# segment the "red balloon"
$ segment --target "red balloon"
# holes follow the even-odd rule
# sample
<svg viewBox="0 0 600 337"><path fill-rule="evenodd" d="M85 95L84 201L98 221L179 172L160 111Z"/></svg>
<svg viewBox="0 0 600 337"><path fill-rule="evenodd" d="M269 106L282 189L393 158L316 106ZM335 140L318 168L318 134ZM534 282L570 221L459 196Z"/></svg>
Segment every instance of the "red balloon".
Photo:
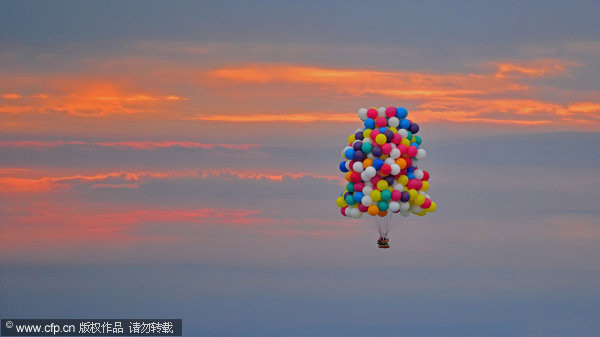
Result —
<svg viewBox="0 0 600 337"><path fill-rule="evenodd" d="M396 116L396 108L391 106L386 108L385 115L389 118Z"/></svg>
<svg viewBox="0 0 600 337"><path fill-rule="evenodd" d="M379 112L375 109L373 108L369 108L371 109L368 109L367 113L367 117L373 119L375 119L377 117L378 113Z"/></svg>
<svg viewBox="0 0 600 337"><path fill-rule="evenodd" d="M392 143L396 144L400 144L401 140L402 140L402 136L400 134L396 133L396 135L395 133L392 139Z"/></svg>
<svg viewBox="0 0 600 337"><path fill-rule="evenodd" d="M387 119L384 117L378 117L376 120L376 125L379 127L383 127L387 125Z"/></svg>
<svg viewBox="0 0 600 337"><path fill-rule="evenodd" d="M391 144L390 143L386 143L382 145L381 148L383 154L387 155L391 152L392 148Z"/></svg>
<svg viewBox="0 0 600 337"><path fill-rule="evenodd" d="M346 216L346 213L345 212L347 207L344 207L340 209L342 215L345 216Z"/></svg>
<svg viewBox="0 0 600 337"><path fill-rule="evenodd" d="M404 159L406 162L406 166L407 168L411 166L412 166L412 160L409 158L404 158Z"/></svg>
<svg viewBox="0 0 600 337"><path fill-rule="evenodd" d="M423 171L423 176L422 181L428 181L430 176L428 172L424 170Z"/></svg>
<svg viewBox="0 0 600 337"><path fill-rule="evenodd" d="M376 186L378 181L380 181L382 179L381 176L377 175L372 178L371 177L371 181L374 187L375 186Z"/></svg>
<svg viewBox="0 0 600 337"><path fill-rule="evenodd" d="M431 200L428 198L426 198L424 203L420 207L423 209L428 209L431 205Z"/></svg>
<svg viewBox="0 0 600 337"><path fill-rule="evenodd" d="M356 183L361 182L361 176L360 174L356 172L352 172L350 178L351 182Z"/></svg>
<svg viewBox="0 0 600 337"><path fill-rule="evenodd" d="M361 212L367 212L368 208L369 207L364 206L364 205L359 203L358 208Z"/></svg>
<svg viewBox="0 0 600 337"><path fill-rule="evenodd" d="M404 144L400 144L396 147L400 150L401 155L405 155L407 152L407 148Z"/></svg>
<svg viewBox="0 0 600 337"><path fill-rule="evenodd" d="M409 148L408 146L407 154L411 157L415 157L417 153L418 149L414 146L412 144Z"/></svg>
<svg viewBox="0 0 600 337"><path fill-rule="evenodd" d="M374 130L370 133L370 137L374 142L376 137L376 136L380 134L379 130L376 129ZM373 145L375 145L374 143Z"/></svg>
<svg viewBox="0 0 600 337"><path fill-rule="evenodd" d="M394 190L393 192L392 190L391 198L393 201L397 201L401 200L402 192L398 190Z"/></svg>
<svg viewBox="0 0 600 337"><path fill-rule="evenodd" d="M390 174L391 172L391 166L387 164L385 164L381 167L380 171L382 175L386 176Z"/></svg>

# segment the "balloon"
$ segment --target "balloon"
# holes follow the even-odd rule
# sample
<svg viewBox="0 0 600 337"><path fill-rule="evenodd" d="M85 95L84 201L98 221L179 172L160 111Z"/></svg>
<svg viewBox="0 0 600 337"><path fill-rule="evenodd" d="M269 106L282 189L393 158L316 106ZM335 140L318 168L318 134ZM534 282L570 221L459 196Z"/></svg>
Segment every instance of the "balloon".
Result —
<svg viewBox="0 0 600 337"><path fill-rule="evenodd" d="M389 207L388 210L394 212L398 212L400 209L400 203L393 201L389 203Z"/></svg>
<svg viewBox="0 0 600 337"><path fill-rule="evenodd" d="M381 192L381 199L385 201L389 201L391 198L391 196L392 192L390 190L386 189L382 191Z"/></svg>
<svg viewBox="0 0 600 337"><path fill-rule="evenodd" d="M353 205L355 203L354 199L352 195L348 195L347 197L346 195L345 202L349 205Z"/></svg>
<svg viewBox="0 0 600 337"><path fill-rule="evenodd" d="M380 157L382 155L382 151L380 146L374 146L371 152L375 157Z"/></svg>
<svg viewBox="0 0 600 337"><path fill-rule="evenodd" d="M367 207L373 204L373 201L369 195L363 195L362 199L361 200L361 204Z"/></svg>
<svg viewBox="0 0 600 337"><path fill-rule="evenodd" d="M350 211L350 213L351 217L356 218L362 217L361 216L362 214L358 208L358 207L356 208L352 208Z"/></svg>
<svg viewBox="0 0 600 337"><path fill-rule="evenodd" d="M400 124L400 120L396 117L390 117L388 121L388 125L391 127L397 128Z"/></svg>
<svg viewBox="0 0 600 337"><path fill-rule="evenodd" d="M352 143L352 147L354 151L358 151L361 150L362 146L362 142L360 141L355 141Z"/></svg>
<svg viewBox="0 0 600 337"><path fill-rule="evenodd" d="M391 200L396 201L400 201L402 196L402 192L398 190L395 190L391 192Z"/></svg>
<svg viewBox="0 0 600 337"><path fill-rule="evenodd" d="M340 196L336 199L336 203L338 207L343 207L347 206L347 204L344 198Z"/></svg>
<svg viewBox="0 0 600 337"><path fill-rule="evenodd" d="M387 164L385 164L381 166L380 171L382 175L386 176L390 174L391 172L391 166Z"/></svg>
<svg viewBox="0 0 600 337"><path fill-rule="evenodd" d="M378 158L373 161L373 167L377 170L381 169L381 168L384 164L383 160L382 160Z"/></svg>
<svg viewBox="0 0 600 337"><path fill-rule="evenodd" d="M378 117L375 122L376 126L381 127L383 127L387 125L387 119L384 117Z"/></svg>
<svg viewBox="0 0 600 337"><path fill-rule="evenodd" d="M378 134L375 139L375 141L378 145L382 145L386 143L387 139L385 135L383 134Z"/></svg>
<svg viewBox="0 0 600 337"><path fill-rule="evenodd" d="M382 132L386 137L386 142L391 142L393 138L394 134L392 130L388 129L387 129Z"/></svg>
<svg viewBox="0 0 600 337"><path fill-rule="evenodd" d="M354 159L356 161L363 161L365 159L366 155L360 150L359 151L355 151L353 160Z"/></svg>
<svg viewBox="0 0 600 337"><path fill-rule="evenodd" d="M433 213L436 209L437 207L436 203L432 201L431 204L431 205L428 209L428 211Z"/></svg>
<svg viewBox="0 0 600 337"><path fill-rule="evenodd" d="M360 182L361 180L360 173L354 172L352 172L350 177L350 181L356 183L356 182Z"/></svg>
<svg viewBox="0 0 600 337"><path fill-rule="evenodd" d="M378 116L381 117L385 117L385 113L386 109L385 107L382 107L378 108Z"/></svg>
<svg viewBox="0 0 600 337"><path fill-rule="evenodd" d="M347 181L351 181L351 176L353 172L349 172L351 171L345 173L345 178Z"/></svg>
<svg viewBox="0 0 600 337"><path fill-rule="evenodd" d="M397 180L398 182L404 186L406 186L409 180L407 176L405 175L401 175Z"/></svg>
<svg viewBox="0 0 600 337"><path fill-rule="evenodd" d="M355 132L355 139L357 140L361 140L361 142L364 138L364 134L362 130Z"/></svg>
<svg viewBox="0 0 600 337"><path fill-rule="evenodd" d="M361 120L364 121L368 118L367 113L368 110L366 108L362 108L358 110L358 115Z"/></svg>
<svg viewBox="0 0 600 337"><path fill-rule="evenodd" d="M358 210L361 212L367 212L368 208L369 207L362 205L364 204L358 204Z"/></svg>
<svg viewBox="0 0 600 337"><path fill-rule="evenodd" d="M410 127L407 129L414 134L416 134L419 130L419 125L416 123L411 123Z"/></svg>
<svg viewBox="0 0 600 337"><path fill-rule="evenodd" d="M349 147L344 151L344 155L346 159L352 160L354 156L354 150L351 148Z"/></svg>
<svg viewBox="0 0 600 337"><path fill-rule="evenodd" d="M414 206L411 206L410 211L416 214L418 214L422 212L423 210L420 206L416 205L412 205Z"/></svg>
<svg viewBox="0 0 600 337"><path fill-rule="evenodd" d="M395 180L395 178L391 175L389 175L385 177L382 179L388 183L388 186L393 184Z"/></svg>
<svg viewBox="0 0 600 337"><path fill-rule="evenodd" d="M405 211L403 212L409 211L410 207L410 203L408 202L401 202L400 205L400 211Z"/></svg>
<svg viewBox="0 0 600 337"><path fill-rule="evenodd" d="M408 137L408 131L404 129L400 129L399 131L398 129L398 135L399 133L402 137L404 139Z"/></svg>
<svg viewBox="0 0 600 337"><path fill-rule="evenodd" d="M366 196L370 196L370 194L373 190L373 187L371 186L369 186L365 184L365 185L362 190L362 193Z"/></svg>
<svg viewBox="0 0 600 337"><path fill-rule="evenodd" d="M423 176L422 180L427 181L428 181L430 176L429 175L428 171L423 170Z"/></svg>
<svg viewBox="0 0 600 337"><path fill-rule="evenodd" d="M368 206L368 214L372 215L373 216L377 215L379 213L379 209L377 205L375 204L371 204L373 205Z"/></svg>
<svg viewBox="0 0 600 337"><path fill-rule="evenodd" d="M415 142L419 145L423 144L422 143L422 140L420 136L416 135L418 136L415 136Z"/></svg>
<svg viewBox="0 0 600 337"><path fill-rule="evenodd" d="M374 166L375 164L375 162L373 162L373 165L366 168L365 171L369 177L370 178L374 177L377 173L376 167Z"/></svg>
<svg viewBox="0 0 600 337"><path fill-rule="evenodd" d="M404 129L408 129L409 128L411 123L406 119L401 119L399 124L400 128ZM405 138L407 137L402 137Z"/></svg>
<svg viewBox="0 0 600 337"><path fill-rule="evenodd" d="M422 184L421 191L425 192L428 191L429 187L429 185L428 181L422 181Z"/></svg>
<svg viewBox="0 0 600 337"><path fill-rule="evenodd" d="M371 152L373 148L372 144L368 143L362 143L361 150L363 153L367 154L371 153Z"/></svg>
<svg viewBox="0 0 600 337"><path fill-rule="evenodd" d="M347 162L344 161L340 162L339 167L339 168L341 172L348 172L348 169L346 167L346 163Z"/></svg>
<svg viewBox="0 0 600 337"><path fill-rule="evenodd" d="M375 108L371 108L367 110L367 117L371 119L375 119L378 115L378 113L376 109Z"/></svg>
<svg viewBox="0 0 600 337"><path fill-rule="evenodd" d="M375 202L377 202L381 200L381 192L378 190L373 190L370 195L371 199Z"/></svg>
<svg viewBox="0 0 600 337"><path fill-rule="evenodd" d="M356 203L360 203L362 199L364 196L365 195L361 192L356 192L355 194L354 192L353 198L355 202Z"/></svg>
<svg viewBox="0 0 600 337"><path fill-rule="evenodd" d="M380 211L387 211L388 207L389 209L389 204L385 201L382 200L378 202L377 205Z"/></svg>
<svg viewBox="0 0 600 337"><path fill-rule="evenodd" d="M382 154L390 155L389 154L391 153L392 149L392 145L390 143L386 143L381 146Z"/></svg>
<svg viewBox="0 0 600 337"><path fill-rule="evenodd" d="M360 173L364 171L363 163L360 161L358 161L353 164L353 171Z"/></svg>
<svg viewBox="0 0 600 337"><path fill-rule="evenodd" d="M400 133L395 133L392 139L392 143L395 144L400 144L400 143L402 139L402 137Z"/></svg>
<svg viewBox="0 0 600 337"><path fill-rule="evenodd" d="M404 202L408 202L410 199L410 193L406 191L401 192L402 195L401 196L401 201Z"/></svg>
<svg viewBox="0 0 600 337"><path fill-rule="evenodd" d="M395 117L397 112L395 107L389 106L391 107L387 107L385 111L385 116L389 118L394 117Z"/></svg>
<svg viewBox="0 0 600 337"><path fill-rule="evenodd" d="M374 129L375 127L375 120L369 118L365 120L364 123L365 128L370 129Z"/></svg>
<svg viewBox="0 0 600 337"><path fill-rule="evenodd" d="M393 159L395 160L401 156L401 151L397 148L392 148L389 153L389 156ZM385 144L388 145L390 144ZM391 148L391 145L390 146Z"/></svg>
<svg viewBox="0 0 600 337"><path fill-rule="evenodd" d="M426 152L424 149L418 149L417 153L415 157L419 160L421 160L425 158L427 153Z"/></svg>
<svg viewBox="0 0 600 337"><path fill-rule="evenodd" d="M423 175L423 170L419 169L416 169L413 171L415 178L416 179L420 180L423 179L424 173Z"/></svg>
<svg viewBox="0 0 600 337"><path fill-rule="evenodd" d="M400 172L401 171L400 166L394 163L395 164L390 165L391 167L391 174L394 175L398 175Z"/></svg>
<svg viewBox="0 0 600 337"><path fill-rule="evenodd" d="M411 157L415 157L417 153L418 150L417 149L415 146L412 145L408 147L407 154Z"/></svg>
<svg viewBox="0 0 600 337"><path fill-rule="evenodd" d="M340 210L341 214L344 216L346 216L346 212L345 212L347 208L348 207L342 207Z"/></svg>
<svg viewBox="0 0 600 337"><path fill-rule="evenodd" d="M355 141L355 136L356 135L353 134L349 135L348 139L348 143L351 144Z"/></svg>
<svg viewBox="0 0 600 337"><path fill-rule="evenodd" d="M414 189L409 189L408 192L410 196L410 201L413 201L413 203L415 199L418 195L418 192Z"/></svg>
<svg viewBox="0 0 600 337"><path fill-rule="evenodd" d="M419 194L415 197L414 202L414 204L419 206L423 205L426 199L424 195L420 194Z"/></svg>
<svg viewBox="0 0 600 337"><path fill-rule="evenodd" d="M380 191L386 190L389 186L387 182L388 181L383 180L378 181L376 187L377 185L377 189Z"/></svg>
<svg viewBox="0 0 600 337"><path fill-rule="evenodd" d="M426 209L428 209L431 205L431 199L427 198L425 198L425 200L423 204L422 203L421 208Z"/></svg>
<svg viewBox="0 0 600 337"><path fill-rule="evenodd" d="M346 184L346 191L350 192L351 193L355 192L354 185L354 183L350 182Z"/></svg>
<svg viewBox="0 0 600 337"><path fill-rule="evenodd" d="M363 131L363 143L366 139L370 139L370 133L373 131L369 128L368 128Z"/></svg>
<svg viewBox="0 0 600 337"><path fill-rule="evenodd" d="M399 119L403 119L407 117L408 111L403 107L397 107L396 110L396 117Z"/></svg>

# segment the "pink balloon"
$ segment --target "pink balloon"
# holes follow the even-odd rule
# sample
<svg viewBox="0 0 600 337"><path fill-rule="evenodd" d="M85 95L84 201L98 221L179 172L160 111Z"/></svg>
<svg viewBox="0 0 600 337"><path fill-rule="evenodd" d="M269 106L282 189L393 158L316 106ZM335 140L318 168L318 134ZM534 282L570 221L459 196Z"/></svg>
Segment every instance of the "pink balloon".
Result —
<svg viewBox="0 0 600 337"><path fill-rule="evenodd" d="M393 190L395 191L392 191L391 198L393 201L397 201L401 200L401 195L402 195L401 191L397 190Z"/></svg>
<svg viewBox="0 0 600 337"><path fill-rule="evenodd" d="M363 204L359 204L358 207L358 209L362 212L367 212L368 208L369 207L364 206Z"/></svg>
<svg viewBox="0 0 600 337"><path fill-rule="evenodd" d="M382 179L381 176L377 175L372 178L371 177L371 181L374 187L375 186L376 186L378 181L379 182Z"/></svg>
<svg viewBox="0 0 600 337"><path fill-rule="evenodd" d="M373 108L369 108L371 109L368 109L367 113L367 117L373 119L375 119L377 117L378 113L379 112L375 109Z"/></svg>
<svg viewBox="0 0 600 337"><path fill-rule="evenodd" d="M392 148L391 144L390 143L386 143L382 145L381 148L383 154L387 155L391 152Z"/></svg>
<svg viewBox="0 0 600 337"><path fill-rule="evenodd" d="M370 138L374 141L375 141L376 136L380 134L379 130L373 130L370 134Z"/></svg>
<svg viewBox="0 0 600 337"><path fill-rule="evenodd" d="M418 151L418 149L414 146L412 145L408 148L407 153L410 157L415 157Z"/></svg>
<svg viewBox="0 0 600 337"><path fill-rule="evenodd" d="M358 192L362 192L362 191L364 187L364 183L361 181L362 182L358 182L354 184L354 190Z"/></svg>
<svg viewBox="0 0 600 337"><path fill-rule="evenodd" d="M424 203L420 207L424 209L428 209L431 205L431 200L428 198L426 198Z"/></svg>
<svg viewBox="0 0 600 337"><path fill-rule="evenodd" d="M384 117L378 117L376 120L376 125L379 127L383 127L387 125L387 119Z"/></svg>
<svg viewBox="0 0 600 337"><path fill-rule="evenodd" d="M407 153L407 148L404 144L400 144L396 147L400 150L402 156L403 155Z"/></svg>
<svg viewBox="0 0 600 337"><path fill-rule="evenodd" d="M390 118L396 116L396 109L397 108L389 106L391 107L387 107L385 113L388 118Z"/></svg>
<svg viewBox="0 0 600 337"><path fill-rule="evenodd" d="M400 134L396 133L396 135L395 133L392 139L392 143L396 144L400 144L401 140L402 140L402 136Z"/></svg>
<svg viewBox="0 0 600 337"><path fill-rule="evenodd" d="M340 210L342 215L345 216L346 216L346 213L345 212L347 207L342 207Z"/></svg>
<svg viewBox="0 0 600 337"><path fill-rule="evenodd" d="M410 179L407 184L406 186L410 189L415 189L417 190L421 188L422 187L422 183L420 180L414 179Z"/></svg>
<svg viewBox="0 0 600 337"><path fill-rule="evenodd" d="M391 172L391 166L387 164L385 164L381 167L380 171L382 175L386 176L390 174Z"/></svg>

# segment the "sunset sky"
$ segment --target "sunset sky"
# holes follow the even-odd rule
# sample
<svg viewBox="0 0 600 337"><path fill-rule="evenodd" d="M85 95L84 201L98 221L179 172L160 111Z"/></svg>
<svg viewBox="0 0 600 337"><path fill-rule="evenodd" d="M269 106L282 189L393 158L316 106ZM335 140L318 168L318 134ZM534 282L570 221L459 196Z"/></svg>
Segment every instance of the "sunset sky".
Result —
<svg viewBox="0 0 600 337"><path fill-rule="evenodd" d="M0 3L0 318L182 318L185 336L366 336L381 331L400 336L594 336L600 328L600 21L600 1L368 2L346 1L168 2L17 1ZM431 172L430 193L438 205L437 213L396 219L388 251L376 249L377 230L370 220L342 218L334 201L345 185L337 166L348 135L362 126L356 110L373 106L405 106L411 119L419 123L428 157L419 165Z"/></svg>

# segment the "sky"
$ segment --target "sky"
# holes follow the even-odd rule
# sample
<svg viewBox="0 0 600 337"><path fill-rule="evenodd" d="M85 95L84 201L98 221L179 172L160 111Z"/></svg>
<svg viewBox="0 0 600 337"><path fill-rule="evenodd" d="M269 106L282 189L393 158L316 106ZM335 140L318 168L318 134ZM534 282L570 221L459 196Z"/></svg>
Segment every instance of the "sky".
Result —
<svg viewBox="0 0 600 337"><path fill-rule="evenodd" d="M600 150L600 3L596 1L443 2L273 1L242 2L76 1L0 2L0 318L182 318L184 336L248 336L363 336L377 333L414 336L596 336L600 311ZM338 166L348 135L362 126L356 110L373 106L405 106L411 119L419 123L427 156L419 165L431 173L429 193L438 205L437 211L424 217L395 218L389 250L376 249L377 230L370 218L342 218L334 201L345 186Z"/></svg>

